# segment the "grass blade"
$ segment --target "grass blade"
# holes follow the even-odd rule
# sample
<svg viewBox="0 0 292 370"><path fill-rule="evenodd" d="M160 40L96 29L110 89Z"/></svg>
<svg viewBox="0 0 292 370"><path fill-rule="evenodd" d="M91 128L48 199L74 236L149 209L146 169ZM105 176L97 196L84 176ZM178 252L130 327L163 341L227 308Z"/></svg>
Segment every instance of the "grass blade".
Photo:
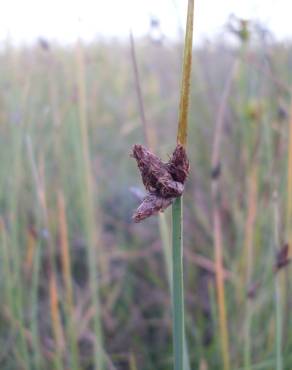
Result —
<svg viewBox="0 0 292 370"><path fill-rule="evenodd" d="M179 110L179 122L177 136L177 142L182 145L186 147L187 140L188 118L190 91L191 68L192 60L193 31L194 5L194 0L189 0L188 3L187 24L186 29L185 44L183 62L182 78L181 87L180 103Z"/></svg>
<svg viewBox="0 0 292 370"><path fill-rule="evenodd" d="M186 368L186 355L187 353L185 343L184 310L183 275L183 237L182 233L183 223L183 210L182 206L183 198L179 197L175 199L172 208L172 249L173 261L172 282L173 286L172 290L173 294L173 335L174 357L174 370L180 370ZM181 91L179 113L179 119L177 137L177 143L186 146L187 140L188 114L190 91L190 85L192 58L193 25L194 9L194 0L188 0L187 20L185 41L182 76Z"/></svg>
<svg viewBox="0 0 292 370"><path fill-rule="evenodd" d="M174 202L172 208L172 229L173 263L173 332L174 354L174 370L182 370L184 366L183 356L184 352L184 305L183 282L183 252L182 219L182 197L178 197Z"/></svg>
<svg viewBox="0 0 292 370"><path fill-rule="evenodd" d="M275 294L275 317L276 323L275 321L276 335L276 370L283 370L283 357L282 350L283 346L282 339L282 325L283 321L282 318L281 295L280 277L279 272L274 276ZM275 190L274 197L274 246L276 253L278 249L277 247L280 243L279 230L279 214L278 195Z"/></svg>
<svg viewBox="0 0 292 370"><path fill-rule="evenodd" d="M101 314L99 294L99 287L97 261L97 252L96 247L98 244L97 226L95 220L93 181L92 177L88 130L87 113L87 100L85 74L85 64L82 44L80 40L76 50L76 61L77 77L78 93L79 119L83 160L84 187L82 196L83 200L84 214L84 225L88 246L88 254L87 252L90 284L91 299L95 314L93 320L93 324L95 337L94 346L94 357L95 369L103 370L105 361L104 357L102 331ZM100 268L106 269L106 262L102 261L99 265ZM99 248L98 258L102 258L101 248Z"/></svg>

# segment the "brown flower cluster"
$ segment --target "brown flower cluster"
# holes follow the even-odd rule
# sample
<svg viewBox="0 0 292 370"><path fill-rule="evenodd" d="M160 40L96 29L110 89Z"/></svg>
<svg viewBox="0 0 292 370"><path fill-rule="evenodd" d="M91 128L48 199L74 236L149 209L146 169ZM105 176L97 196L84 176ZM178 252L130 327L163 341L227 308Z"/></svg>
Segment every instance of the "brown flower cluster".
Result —
<svg viewBox="0 0 292 370"><path fill-rule="evenodd" d="M287 266L291 261L291 259L289 257L289 245L290 244L286 243L278 250L276 257L276 261L274 267L274 269L276 272Z"/></svg>
<svg viewBox="0 0 292 370"><path fill-rule="evenodd" d="M184 190L184 184L189 172L189 161L185 150L183 146L177 145L169 161L166 163L143 146L136 144L133 148L131 156L136 159L147 194L133 215L134 222L139 222L166 209L173 201L177 197L181 196Z"/></svg>

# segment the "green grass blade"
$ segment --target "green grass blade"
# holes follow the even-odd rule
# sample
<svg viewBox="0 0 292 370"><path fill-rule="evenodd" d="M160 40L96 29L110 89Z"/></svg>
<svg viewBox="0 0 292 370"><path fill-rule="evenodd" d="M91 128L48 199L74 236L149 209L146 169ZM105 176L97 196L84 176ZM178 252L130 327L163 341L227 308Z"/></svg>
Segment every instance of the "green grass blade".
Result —
<svg viewBox="0 0 292 370"><path fill-rule="evenodd" d="M183 257L182 214L182 197L179 197L174 201L172 209L172 234L173 256L173 332L174 356L174 370L182 370L184 367L184 307L183 280Z"/></svg>

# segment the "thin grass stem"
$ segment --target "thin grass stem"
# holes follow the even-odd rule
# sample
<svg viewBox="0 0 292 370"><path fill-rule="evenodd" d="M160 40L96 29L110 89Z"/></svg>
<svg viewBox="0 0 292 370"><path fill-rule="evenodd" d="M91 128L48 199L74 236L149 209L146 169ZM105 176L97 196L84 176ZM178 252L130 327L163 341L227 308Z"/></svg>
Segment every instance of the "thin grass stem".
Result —
<svg viewBox="0 0 292 370"><path fill-rule="evenodd" d="M76 60L77 78L78 92L79 114L79 119L83 160L84 188L82 193L84 210L84 224L88 247L88 252L87 254L88 260L91 298L95 313L93 320L94 331L95 335L94 348L94 361L96 370L104 370L105 360L103 350L103 343L101 317L101 312L99 294L98 269L97 266L97 226L95 222L95 214L93 198L93 182L91 170L91 165L88 133L87 110L87 100L85 74L85 66L83 50L80 40L76 50ZM100 272L106 273L107 264L104 259L98 266L104 269ZM99 259L104 257L101 252L101 248L99 248Z"/></svg>
<svg viewBox="0 0 292 370"><path fill-rule="evenodd" d="M183 279L183 236L182 232L183 228L183 209L182 205L183 201L183 197L177 197L172 206L172 257L173 255L172 266L173 320L173 335L174 357L174 370L182 370L186 368L185 362L187 354L185 343L184 302ZM190 93L191 70L192 62L193 32L194 4L194 0L189 0L188 4L186 30L183 63L181 89L180 95L179 118L177 136L177 143L185 147L187 143L188 120Z"/></svg>
<svg viewBox="0 0 292 370"><path fill-rule="evenodd" d="M70 344L71 356L71 363L72 369L77 370L79 366L78 340L74 323L74 302L73 295L72 278L71 263L71 259L68 240L68 235L67 222L65 201L64 196L62 191L58 191L58 210L59 220L60 234L61 256L62 265L63 281L65 288L65 308L68 319L67 328L67 339Z"/></svg>
<svg viewBox="0 0 292 370"><path fill-rule="evenodd" d="M216 280L217 300L219 315L218 314L219 324L219 329L221 341L221 349L222 353L224 370L229 370L230 366L229 351L229 343L227 322L226 313L225 292L224 275L223 260L222 225L219 205L218 201L220 189L219 176L213 178L212 185L212 212L213 224L214 246ZM215 124L215 130L212 155L212 170L220 169L220 156L224 119L226 111L228 99L231 89L233 78L238 67L238 63L236 60L225 84L224 90L217 117Z"/></svg>
<svg viewBox="0 0 292 370"><path fill-rule="evenodd" d="M275 294L275 317L276 339L275 347L276 351L276 370L283 370L283 359L282 346L283 348L282 337L283 336L282 329L283 322L282 318L281 291L280 278L279 273L276 272L274 280ZM274 202L274 248L276 253L280 244L279 227L279 214L278 195L275 190L273 198Z"/></svg>
<svg viewBox="0 0 292 370"><path fill-rule="evenodd" d="M183 246L182 223L182 197L178 197L174 202L172 208L172 247L173 255L172 259L173 269L173 278L172 282L173 288L173 331L174 353L174 370L180 370L184 369L183 352L184 354L184 304L183 281Z"/></svg>
<svg viewBox="0 0 292 370"><path fill-rule="evenodd" d="M292 216L292 102L291 100L290 114L289 133L288 154L287 178L287 197L286 218L286 224L288 241L290 246L290 252L292 256L291 248L292 242L292 228L291 224Z"/></svg>

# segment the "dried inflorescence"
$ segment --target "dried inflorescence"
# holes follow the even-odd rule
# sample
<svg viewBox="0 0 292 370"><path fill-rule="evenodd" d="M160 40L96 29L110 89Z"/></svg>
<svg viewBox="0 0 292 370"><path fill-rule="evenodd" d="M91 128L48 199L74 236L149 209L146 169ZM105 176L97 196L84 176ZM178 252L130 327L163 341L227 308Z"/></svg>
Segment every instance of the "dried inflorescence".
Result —
<svg viewBox="0 0 292 370"><path fill-rule="evenodd" d="M277 253L276 257L276 261L274 267L274 269L276 272L287 266L291 261L291 260L289 257L289 244L287 243L283 245Z"/></svg>
<svg viewBox="0 0 292 370"><path fill-rule="evenodd" d="M170 159L166 164L158 157L149 151L148 149L141 145L135 144L131 156L136 159L147 194L133 216L134 222L139 222L166 209L173 201L177 197L181 196L184 190L184 184L189 172L189 162L184 147L180 145L177 146Z"/></svg>

